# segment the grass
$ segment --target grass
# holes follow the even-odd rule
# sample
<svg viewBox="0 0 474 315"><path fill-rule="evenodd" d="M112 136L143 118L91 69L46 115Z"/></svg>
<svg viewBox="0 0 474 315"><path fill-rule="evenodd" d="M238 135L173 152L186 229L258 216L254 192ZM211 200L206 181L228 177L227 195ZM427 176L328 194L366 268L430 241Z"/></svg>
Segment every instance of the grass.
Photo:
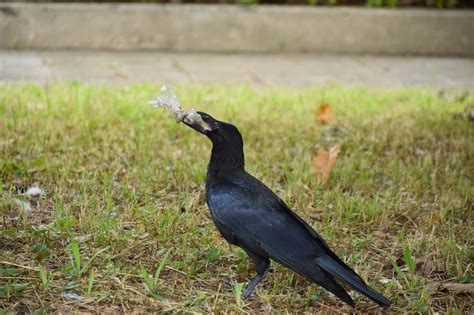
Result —
<svg viewBox="0 0 474 315"><path fill-rule="evenodd" d="M210 144L207 139L181 124L176 124L168 111L151 109L146 102L156 96L159 86L148 84L111 88L71 83L42 87L29 84L0 85L0 307L5 312L97 311L104 312L158 311L189 312L231 311L296 312L347 312L352 310L314 284L275 263L267 278L257 288L258 298L240 302L242 284L254 275L254 268L241 249L228 246L213 227L204 199L204 183ZM393 313L434 312L464 313L473 311L471 296L444 290L440 284L447 282L470 283L472 276L473 159L474 125L462 114L466 104L474 102L473 96L453 99L429 90L400 90L378 91L361 88L324 87L301 90L213 86L183 87L176 89L183 104L203 110L223 120L234 122L243 133L248 171L264 181L316 229L345 261L373 286L394 301ZM327 148L341 143L341 152L329 183L323 185L311 171L311 159L318 148ZM315 123L315 111L321 102L329 102L336 117L326 125ZM380 308L352 291L358 301L356 311L376 312ZM25 197L25 190L38 185L46 194L33 198ZM16 199L30 202L33 211L26 211Z"/></svg>

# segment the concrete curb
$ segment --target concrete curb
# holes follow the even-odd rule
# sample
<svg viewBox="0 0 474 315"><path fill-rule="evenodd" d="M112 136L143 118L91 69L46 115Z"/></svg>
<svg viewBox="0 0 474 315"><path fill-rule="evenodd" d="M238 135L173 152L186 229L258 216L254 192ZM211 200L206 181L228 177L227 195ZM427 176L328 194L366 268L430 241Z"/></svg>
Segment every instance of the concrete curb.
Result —
<svg viewBox="0 0 474 315"><path fill-rule="evenodd" d="M468 10L382 9L348 8L323 8L296 6L183 5L157 4L99 4L1 3L0 8L0 49L95 49L132 50L151 49L171 51L202 52L266 52L281 53L294 52L325 53L390 54L474 56L474 11Z"/></svg>

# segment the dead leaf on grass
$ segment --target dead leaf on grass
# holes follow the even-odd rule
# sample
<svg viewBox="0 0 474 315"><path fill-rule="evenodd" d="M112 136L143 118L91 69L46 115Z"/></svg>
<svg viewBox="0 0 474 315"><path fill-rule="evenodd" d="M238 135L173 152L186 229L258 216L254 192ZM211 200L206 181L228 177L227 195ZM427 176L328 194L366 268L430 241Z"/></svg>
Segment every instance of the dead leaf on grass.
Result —
<svg viewBox="0 0 474 315"><path fill-rule="evenodd" d="M327 151L325 150L319 150L313 158L312 163L314 172L319 176L320 176L323 182L326 183L330 176L335 165L336 160L340 152L340 145L335 145Z"/></svg>
<svg viewBox="0 0 474 315"><path fill-rule="evenodd" d="M430 254L426 259L421 269L422 275L426 276L430 275L433 270L434 256L433 254Z"/></svg>
<svg viewBox="0 0 474 315"><path fill-rule="evenodd" d="M449 282L441 285L441 287L450 291L457 293L465 293L474 294L474 283L461 283Z"/></svg>
<svg viewBox="0 0 474 315"><path fill-rule="evenodd" d="M439 223L441 220L440 214L439 216L437 213L432 213L431 218L432 223Z"/></svg>
<svg viewBox="0 0 474 315"><path fill-rule="evenodd" d="M313 208L312 207L310 214L309 212L309 217L313 219L320 219L325 209L323 206L317 206Z"/></svg>
<svg viewBox="0 0 474 315"><path fill-rule="evenodd" d="M321 123L325 123L333 119L334 118L334 114L331 112L331 108L330 104L325 102L326 103L322 103L317 110L316 115L316 121Z"/></svg>

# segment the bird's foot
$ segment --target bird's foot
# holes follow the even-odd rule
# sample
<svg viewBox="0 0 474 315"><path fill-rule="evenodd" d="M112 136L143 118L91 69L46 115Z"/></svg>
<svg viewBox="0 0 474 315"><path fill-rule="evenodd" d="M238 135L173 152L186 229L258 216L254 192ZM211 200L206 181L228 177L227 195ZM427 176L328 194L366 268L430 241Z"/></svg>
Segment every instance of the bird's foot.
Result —
<svg viewBox="0 0 474 315"><path fill-rule="evenodd" d="M249 285L247 285L244 289L241 296L243 300L245 300L249 298L254 292L254 287L253 287Z"/></svg>
<svg viewBox="0 0 474 315"><path fill-rule="evenodd" d="M229 288L233 288L234 286L234 284L230 281L224 278L221 278L220 281L223 286Z"/></svg>

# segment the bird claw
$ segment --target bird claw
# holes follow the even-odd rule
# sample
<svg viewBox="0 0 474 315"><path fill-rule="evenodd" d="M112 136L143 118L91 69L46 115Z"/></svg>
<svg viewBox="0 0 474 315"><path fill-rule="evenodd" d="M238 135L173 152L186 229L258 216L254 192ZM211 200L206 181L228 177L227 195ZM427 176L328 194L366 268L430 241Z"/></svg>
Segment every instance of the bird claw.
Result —
<svg viewBox="0 0 474 315"><path fill-rule="evenodd" d="M220 281L225 287L229 288L233 288L234 286L231 281L228 280L224 278L221 278Z"/></svg>
<svg viewBox="0 0 474 315"><path fill-rule="evenodd" d="M250 290L247 288L246 287L243 291L243 292L241 296L243 300L246 300L247 299L252 295L253 291L254 290Z"/></svg>

